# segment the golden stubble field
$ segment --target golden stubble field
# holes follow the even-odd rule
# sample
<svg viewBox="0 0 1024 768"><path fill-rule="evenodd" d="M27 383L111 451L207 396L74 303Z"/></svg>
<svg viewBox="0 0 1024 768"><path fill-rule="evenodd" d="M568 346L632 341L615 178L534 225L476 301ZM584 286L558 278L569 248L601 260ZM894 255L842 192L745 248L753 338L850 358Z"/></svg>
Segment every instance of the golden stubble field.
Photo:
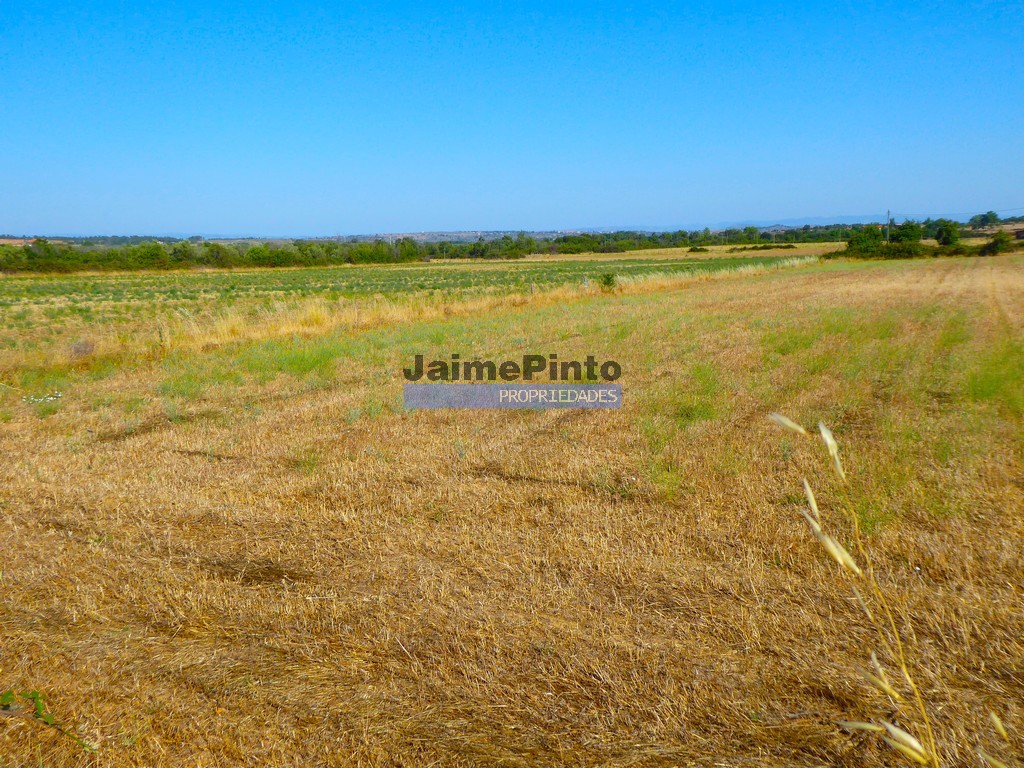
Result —
<svg viewBox="0 0 1024 768"><path fill-rule="evenodd" d="M815 256L842 251L846 246L845 240L835 242L805 243L794 243L789 247L781 247L763 251L751 250L749 246L714 245L706 246L706 252L691 252L689 248L672 248L648 249L618 253L544 254L537 254L526 257L526 261L539 261L544 262L637 259L663 258L698 259L714 259L724 257L759 254L796 257ZM763 245L771 244L766 241Z"/></svg>
<svg viewBox="0 0 1024 768"><path fill-rule="evenodd" d="M137 361L111 377L76 380L55 413L10 398L0 429L0 688L40 690L58 722L99 747L93 754L29 717L0 715L0 766L429 765L900 765L902 758L871 734L846 734L837 720L887 719L921 735L915 708L885 697L858 674L874 649L905 697L907 689L851 595L848 580L814 539L801 516L803 476L812 483L828 530L849 547L848 513L858 519L924 698L945 766L978 763L973 750L1020 755L1024 746L1024 470L1022 408L1024 260L1010 257L887 263L832 263L619 293L537 297L461 315L383 321L372 327L189 348L185 357ZM404 412L400 406L401 371L415 353L441 357L454 351L503 359L536 352L619 360L626 407L606 412ZM786 433L765 418L777 410L811 428L822 419L837 437L850 482L836 480L820 442ZM1011 745L1001 744L987 717L992 710L1007 724ZM292 363L298 353L320 355L311 369Z"/></svg>

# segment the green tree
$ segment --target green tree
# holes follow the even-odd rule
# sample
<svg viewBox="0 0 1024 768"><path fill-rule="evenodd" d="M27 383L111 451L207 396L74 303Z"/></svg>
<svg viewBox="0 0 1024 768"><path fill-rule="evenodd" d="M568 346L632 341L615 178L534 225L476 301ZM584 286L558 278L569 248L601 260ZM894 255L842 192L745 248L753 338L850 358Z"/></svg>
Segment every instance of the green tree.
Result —
<svg viewBox="0 0 1024 768"><path fill-rule="evenodd" d="M881 229L873 224L868 226L856 227L851 231L847 241L849 250L862 252L875 250L880 247L883 237Z"/></svg>
<svg viewBox="0 0 1024 768"><path fill-rule="evenodd" d="M960 240L960 226L957 222L947 219L938 219L936 222L935 238L939 245L946 246L956 245Z"/></svg>
<svg viewBox="0 0 1024 768"><path fill-rule="evenodd" d="M982 246L978 253L988 256L1010 251L1014 248L1013 238L1004 230L998 230L993 235L990 241Z"/></svg>
<svg viewBox="0 0 1024 768"><path fill-rule="evenodd" d="M1000 222L1000 218L997 213L993 211L989 211L988 213L972 216L967 225L973 229L984 228L990 226L994 226Z"/></svg>
<svg viewBox="0 0 1024 768"><path fill-rule="evenodd" d="M924 231L922 225L912 220L908 220L897 226L892 227L890 237L891 242L898 242L917 243L922 239Z"/></svg>
<svg viewBox="0 0 1024 768"><path fill-rule="evenodd" d="M181 266L190 265L195 262L197 250L195 246L189 241L179 241L172 246L170 250L170 260L172 264Z"/></svg>
<svg viewBox="0 0 1024 768"><path fill-rule="evenodd" d="M149 241L130 247L133 257L133 262L136 266L147 269L165 269L171 266L167 251L161 243L154 241Z"/></svg>
<svg viewBox="0 0 1024 768"><path fill-rule="evenodd" d="M201 263L216 267L227 267L236 266L238 262L238 258L237 251L220 243L210 242L204 242L201 251Z"/></svg>

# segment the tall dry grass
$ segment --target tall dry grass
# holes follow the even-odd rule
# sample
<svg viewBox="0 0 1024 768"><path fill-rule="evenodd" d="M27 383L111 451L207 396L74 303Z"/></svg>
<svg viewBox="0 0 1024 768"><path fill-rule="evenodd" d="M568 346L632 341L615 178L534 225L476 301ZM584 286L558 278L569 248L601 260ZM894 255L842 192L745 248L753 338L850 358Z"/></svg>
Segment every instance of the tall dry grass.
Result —
<svg viewBox="0 0 1024 768"><path fill-rule="evenodd" d="M865 564L863 569L842 544L825 531L823 517L810 483L804 477L803 487L809 511L800 510L815 538L851 581L850 589L889 662L897 668L907 690L902 693L894 686L874 650L870 651L870 668L861 668L862 677L882 694L902 717L906 726L922 733L923 741L904 728L882 718L875 722L841 720L837 723L847 731L875 733L887 745L912 763L939 768L942 762L928 704L916 680L906 648L906 641L899 628L892 601L879 582L870 554L866 547L857 515L848 513L844 515L861 561ZM832 432L824 423L819 422L818 431L836 474L844 484L847 478L839 453L839 445ZM782 414L772 413L768 418L778 425L803 437L810 436L804 427ZM975 752L990 768L1007 768L1007 763L1001 758L988 753L979 744ZM990 711L988 715L996 733L1009 745L1009 735L997 713Z"/></svg>

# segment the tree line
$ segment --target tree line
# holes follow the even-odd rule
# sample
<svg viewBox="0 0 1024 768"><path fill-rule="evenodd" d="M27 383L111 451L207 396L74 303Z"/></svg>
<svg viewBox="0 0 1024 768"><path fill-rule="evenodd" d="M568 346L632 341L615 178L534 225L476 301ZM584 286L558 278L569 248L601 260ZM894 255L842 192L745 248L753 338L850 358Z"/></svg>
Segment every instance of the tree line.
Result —
<svg viewBox="0 0 1024 768"><path fill-rule="evenodd" d="M992 255L1013 250L1016 246L1014 240L1008 232L999 228L991 234L989 241L980 245L969 245L962 243L962 225L952 219L929 219L919 222L910 219L898 224L891 218L886 226L865 226L854 231L847 239L847 248L843 253L829 254L833 256L845 255L862 258L898 259L950 255ZM971 218L965 228L978 231L1004 222L992 211ZM936 246L925 245L922 241L927 238L935 240ZM1009 222L1018 221L1020 217L1004 220Z"/></svg>
<svg viewBox="0 0 1024 768"><path fill-rule="evenodd" d="M408 237L392 241L293 240L289 242L209 241L158 239L107 245L90 240L52 242L42 237L26 245L0 245L0 272L62 273L84 271L163 270L198 268L298 267L380 263L404 263L437 259L516 259L535 253L572 254L589 252L615 253L658 248L733 244L738 245L771 242L771 237L750 228L712 233L708 230L691 232L654 233L626 232L571 234L548 239L538 239L525 234L471 242L420 242ZM836 229L826 238L822 232L796 230L777 234L779 243L838 238Z"/></svg>
<svg viewBox="0 0 1024 768"><path fill-rule="evenodd" d="M704 248L711 245L760 246L847 240L851 247L866 253L882 242L881 229L875 224L835 225L764 229L752 226L714 231L709 229L667 232L622 231L602 233L576 233L538 239L526 233L470 242L421 242L409 237L392 240L299 239L290 241L204 241L200 238L167 238L147 239L135 236L91 238L68 238L54 243L42 237L26 245L0 245L0 272L61 273L88 271L165 270L199 268L292 267L427 261L437 258L516 259L532 254L620 253L661 248ZM936 238L957 222L928 219L922 222L889 223L889 243L919 244L922 238ZM994 212L973 217L967 226L984 227L1000 221Z"/></svg>

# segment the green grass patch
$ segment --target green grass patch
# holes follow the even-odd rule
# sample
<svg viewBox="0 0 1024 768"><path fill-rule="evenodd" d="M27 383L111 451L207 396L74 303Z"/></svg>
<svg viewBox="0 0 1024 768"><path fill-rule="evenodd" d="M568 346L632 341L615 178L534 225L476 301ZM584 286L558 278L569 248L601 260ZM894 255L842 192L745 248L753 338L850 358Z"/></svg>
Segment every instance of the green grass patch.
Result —
<svg viewBox="0 0 1024 768"><path fill-rule="evenodd" d="M283 374L302 378L314 376L320 379L332 379L337 360L350 352L349 345L345 342L333 337L312 340L290 339L264 342L242 349L235 358L238 367L261 383L269 381Z"/></svg>
<svg viewBox="0 0 1024 768"><path fill-rule="evenodd" d="M166 378L158 384L157 391L165 397L191 400L199 398L204 394L210 383L199 371L187 371Z"/></svg>
<svg viewBox="0 0 1024 768"><path fill-rule="evenodd" d="M975 364L968 373L965 386L967 397L976 402L995 402L1006 408L1009 412L1016 416L1024 415L1024 353L1020 344L1007 341L996 349L975 359Z"/></svg>

